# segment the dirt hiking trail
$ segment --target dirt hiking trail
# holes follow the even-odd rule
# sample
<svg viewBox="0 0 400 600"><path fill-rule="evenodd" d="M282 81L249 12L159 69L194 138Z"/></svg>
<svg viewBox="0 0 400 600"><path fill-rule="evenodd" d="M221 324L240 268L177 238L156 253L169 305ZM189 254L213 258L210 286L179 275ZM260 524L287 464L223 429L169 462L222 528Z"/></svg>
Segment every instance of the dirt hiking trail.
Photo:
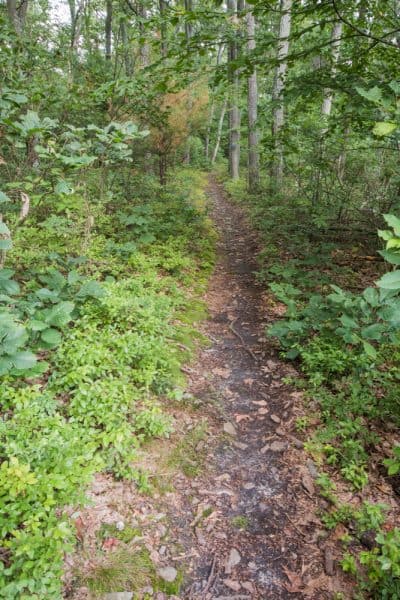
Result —
<svg viewBox="0 0 400 600"><path fill-rule="evenodd" d="M313 499L315 468L301 450L302 444L291 432L294 428L296 402L300 394L283 383L283 377L297 375L290 366L280 361L273 347L269 347L264 334L268 319L267 308L262 288L257 285L254 273L256 269L257 239L248 224L241 208L228 201L219 185L211 179L209 191L212 203L212 215L219 234L218 261L206 298L210 314L203 333L212 340L212 346L201 353L191 391L195 396L218 399L220 429L227 435L210 452L207 462L213 475L212 480L192 482L192 508L198 502L196 513L215 511L195 532L198 557L193 561L192 582L183 597L188 599L325 598L332 597L333 579L321 571L321 565L333 560L328 549L319 547L317 543L322 531L314 513L315 503ZM176 525L187 530L188 523L183 520ZM325 564L326 569L333 575L333 565Z"/></svg>

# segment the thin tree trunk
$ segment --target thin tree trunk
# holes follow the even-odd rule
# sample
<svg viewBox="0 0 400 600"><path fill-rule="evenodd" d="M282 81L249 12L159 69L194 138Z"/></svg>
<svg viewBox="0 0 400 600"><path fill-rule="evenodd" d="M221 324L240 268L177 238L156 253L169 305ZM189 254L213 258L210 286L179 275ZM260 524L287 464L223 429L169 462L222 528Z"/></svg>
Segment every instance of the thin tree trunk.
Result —
<svg viewBox="0 0 400 600"><path fill-rule="evenodd" d="M332 62L333 64L331 73L333 77L336 72L336 67L339 59L340 53L340 49L342 29L342 22L336 22L333 27L331 36L332 46L331 44L332 52ZM331 113L332 107L333 98L333 94L331 89L326 89L324 93L324 97L321 111L323 117L329 117Z"/></svg>
<svg viewBox="0 0 400 600"><path fill-rule="evenodd" d="M140 49L139 48L140 63L142 67L147 67L150 63L150 50L149 45L145 42L141 42ZM145 32L144 23L147 18L147 11L142 1L138 8L140 18L139 25L141 35L142 39L145 39Z"/></svg>
<svg viewBox="0 0 400 600"><path fill-rule="evenodd" d="M122 44L123 51L123 55L125 67L125 73L129 78L133 73L132 63L130 54L129 49L128 36L126 23L123 17L120 22L120 32Z"/></svg>
<svg viewBox="0 0 400 600"><path fill-rule="evenodd" d="M167 31L166 14L166 9L167 5L165 0L159 0L159 13L161 22L160 25L161 49L161 54L164 59L167 55Z"/></svg>
<svg viewBox="0 0 400 600"><path fill-rule="evenodd" d="M192 23L186 19L185 22L185 33L188 44L193 34L193 30ZM193 0L185 0L185 11L190 12L193 10Z"/></svg>
<svg viewBox="0 0 400 600"><path fill-rule="evenodd" d="M165 186L166 184L167 162L167 159L165 154L160 154L159 157L159 181L162 186Z"/></svg>
<svg viewBox="0 0 400 600"><path fill-rule="evenodd" d="M281 15L277 51L277 58L278 64L276 69L273 93L274 108L272 132L274 141L274 155L272 177L275 189L280 185L282 181L284 164L283 147L281 136L281 131L284 125L284 96L285 80L287 69L287 58L289 51L289 39L291 27L291 18L292 0L280 0L280 7Z"/></svg>
<svg viewBox="0 0 400 600"><path fill-rule="evenodd" d="M210 137L213 122L214 118L215 108L215 103L213 98L210 109L210 113L207 127L205 139L205 157L208 162L209 157Z"/></svg>
<svg viewBox="0 0 400 600"><path fill-rule="evenodd" d="M209 120L206 133L205 146L205 156L207 160L209 159L210 141L211 131L215 113L215 97L213 97L211 107ZM218 48L216 60L216 64L217 70L219 66L220 66L223 54L224 44L220 44Z"/></svg>
<svg viewBox="0 0 400 600"><path fill-rule="evenodd" d="M223 124L226 112L227 106L227 98L225 97L221 110L217 131L216 141L214 149L211 160L211 161L212 166L215 162L218 154L222 134Z"/></svg>
<svg viewBox="0 0 400 600"><path fill-rule="evenodd" d="M333 93L331 89L328 88L324 90L324 96L321 109L321 113L324 120L324 124L319 134L318 147L318 163L315 171L314 180L315 180L313 198L313 205L318 206L320 202L321 190L321 175L322 165L324 158L324 137L328 130L328 120L332 111ZM340 39L342 31L342 23L339 22L334 23L331 35L332 49L332 75L333 77L336 71L336 67L340 54Z"/></svg>
<svg viewBox="0 0 400 600"><path fill-rule="evenodd" d="M258 141L257 120L258 98L258 86L256 69L254 69L248 80L248 182L250 191L254 191L259 186L259 160ZM247 47L250 54L254 50L256 46L255 37L255 19L253 14L250 10L247 14L247 36L248 38Z"/></svg>
<svg viewBox="0 0 400 600"><path fill-rule="evenodd" d="M239 179L240 149L240 119L239 98L240 90L239 73L238 69L234 69L233 74L230 70L229 64L237 59L238 53L238 43L237 36L229 43L228 64L230 84L229 128L229 172L232 179ZM227 5L228 13L236 19L237 17L237 0L228 0Z"/></svg>
<svg viewBox="0 0 400 600"><path fill-rule="evenodd" d="M106 5L105 31L105 57L107 61L110 61L112 56L112 10L113 12L112 0L107 0Z"/></svg>

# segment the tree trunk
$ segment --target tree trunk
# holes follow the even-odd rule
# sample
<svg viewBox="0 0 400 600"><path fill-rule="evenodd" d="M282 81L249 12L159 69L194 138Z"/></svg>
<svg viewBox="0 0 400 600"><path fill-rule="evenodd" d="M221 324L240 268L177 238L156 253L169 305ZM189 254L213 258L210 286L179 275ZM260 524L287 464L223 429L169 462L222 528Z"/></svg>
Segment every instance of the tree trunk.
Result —
<svg viewBox="0 0 400 600"><path fill-rule="evenodd" d="M133 73L132 61L131 58L129 44L127 29L125 20L122 18L120 22L120 32L123 50L123 55L125 67L125 73L129 78Z"/></svg>
<svg viewBox="0 0 400 600"><path fill-rule="evenodd" d="M219 120L218 125L217 132L216 141L214 149L211 160L211 161L212 166L215 162L218 154L222 133L223 124L225 116L227 105L227 98L225 98L222 106Z"/></svg>
<svg viewBox="0 0 400 600"><path fill-rule="evenodd" d="M214 99L213 99L211 104L209 118L206 132L205 141L205 157L208 162L209 157L210 137L213 122L214 118L215 108L215 104Z"/></svg>
<svg viewBox="0 0 400 600"><path fill-rule="evenodd" d="M259 162L258 141L257 120L258 98L258 86L256 69L254 69L248 80L248 182L250 191L254 191L259 186ZM256 45L255 38L255 19L253 14L250 10L247 14L247 38L248 36L247 48L249 53L255 50Z"/></svg>
<svg viewBox="0 0 400 600"><path fill-rule="evenodd" d="M26 17L28 6L28 0L22 0L21 2L17 2L17 0L7 0L7 10L9 17L11 23L14 28L17 35L21 35L24 29Z"/></svg>
<svg viewBox="0 0 400 600"><path fill-rule="evenodd" d="M333 64L331 73L333 77L336 72L336 66L339 59L340 53L340 46L341 42L340 38L342 33L342 22L336 22L333 27L331 36L332 46L331 44L332 52L332 62ZM322 116L328 118L331 113L333 97L332 89L326 89L324 93L324 97L322 105Z"/></svg>
<svg viewBox="0 0 400 600"><path fill-rule="evenodd" d="M278 64L276 68L274 87L272 96L275 107L273 114L273 120L272 131L274 143L274 153L272 175L274 186L276 189L282 182L284 164L283 147L281 136L281 131L284 125L284 94L285 80L287 69L287 58L289 51L289 40L291 25L291 18L292 0L280 0L280 10L281 14L277 50L277 58Z"/></svg>
<svg viewBox="0 0 400 600"><path fill-rule="evenodd" d="M112 0L107 0L106 5L105 31L105 57L107 61L110 61L112 56L112 11L113 9L112 4Z"/></svg>
<svg viewBox="0 0 400 600"><path fill-rule="evenodd" d="M236 35L234 40L230 40L228 54L228 64L230 88L229 119L229 172L232 179L239 179L240 150L240 118L239 99L240 91L239 72L237 68L231 71L229 63L236 60L238 55L238 40ZM228 0L227 5L228 12L236 21L237 17L237 0Z"/></svg>
<svg viewBox="0 0 400 600"><path fill-rule="evenodd" d="M322 103L321 112L323 118L325 122L319 134L318 147L318 163L315 170L314 181L315 179L313 198L313 205L318 206L320 202L321 190L321 174L324 157L324 137L328 130L328 120L331 114L333 99L333 93L331 89L324 89L324 98ZM333 26L331 35L332 49L332 75L333 77L336 71L336 67L340 54L340 39L342 31L342 22L336 22Z"/></svg>
<svg viewBox="0 0 400 600"><path fill-rule="evenodd" d="M189 43L190 39L191 38L193 34L193 30L192 23L186 19L185 22L185 33L187 42ZM190 12L193 10L193 0L185 0L185 11Z"/></svg>
<svg viewBox="0 0 400 600"><path fill-rule="evenodd" d="M142 67L147 67L150 63L150 50L149 45L145 42L141 43L139 51L140 59L140 63ZM139 5L138 10L140 18L139 24L141 37L145 40L145 32L144 23L147 18L147 11L142 1Z"/></svg>
<svg viewBox="0 0 400 600"><path fill-rule="evenodd" d="M161 49L161 54L164 59L167 55L167 30L166 13L166 9L167 5L165 0L159 0L159 8L160 22L161 20L160 27Z"/></svg>
<svg viewBox="0 0 400 600"><path fill-rule="evenodd" d="M165 186L166 184L167 162L167 159L165 154L160 154L159 157L159 181L162 186Z"/></svg>

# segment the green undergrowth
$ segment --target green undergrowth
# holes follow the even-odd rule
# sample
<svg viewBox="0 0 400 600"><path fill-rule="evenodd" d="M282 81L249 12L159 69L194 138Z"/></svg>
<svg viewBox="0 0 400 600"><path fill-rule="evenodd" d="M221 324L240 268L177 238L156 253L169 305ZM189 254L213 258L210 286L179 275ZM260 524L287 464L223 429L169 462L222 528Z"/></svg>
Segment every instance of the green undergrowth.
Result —
<svg viewBox="0 0 400 600"><path fill-rule="evenodd" d="M174 424L166 409L170 400L180 401L185 384L180 365L189 358L201 338L194 327L207 314L199 298L214 263L214 234L207 216L204 174L191 170L176 173L173 183L163 190L152 178L135 176L127 182L122 173L112 193L91 206L92 224L82 245L88 207L72 212L68 206L51 216L32 215L14 238L14 249L8 253L6 268L0 271L0 367L3 377L0 434L1 534L0 597L21 600L60 599L63 556L75 544L74 528L63 513L63 507L85 502L85 491L95 471L108 471L118 478L134 478L141 489L148 489L147 476L134 465L139 446L148 439L170 436ZM102 579L106 592L108 572L105 564ZM129 564L136 564L137 572L137 557L129 556Z"/></svg>
<svg viewBox="0 0 400 600"><path fill-rule="evenodd" d="M400 219L393 215L384 215L388 228L378 233L385 243L381 248L381 254L388 263L371 272L365 284L365 270L359 274L359 254L377 253L354 241L352 247L344 241L327 236L314 224L307 232L304 227L297 230L296 210L291 211L287 204L269 200L263 193L253 196L246 193L244 181L225 183L228 192L236 202L243 202L258 229L264 246L260 256L259 279L267 286L272 303L285 305L285 314L266 330L267 336L277 342L284 358L295 362L304 377L288 381L305 392L304 416L297 419L296 428L308 437L305 447L317 463L320 474L318 481L320 491L333 507L322 517L328 529L340 522L349 527L343 540L344 548L343 568L357 577L360 597L398 598L400 593L400 530L385 523L386 513L382 506L366 501L359 507L339 503L335 482L340 481L341 489L362 493L368 499L370 476L378 460L381 469L391 476L400 472L400 449L394 445L391 458L385 459L375 450L388 423L397 432L400 425L399 391L400 387L400 293ZM367 529L372 536L372 546L360 551L360 538ZM376 281L385 270L389 271Z"/></svg>

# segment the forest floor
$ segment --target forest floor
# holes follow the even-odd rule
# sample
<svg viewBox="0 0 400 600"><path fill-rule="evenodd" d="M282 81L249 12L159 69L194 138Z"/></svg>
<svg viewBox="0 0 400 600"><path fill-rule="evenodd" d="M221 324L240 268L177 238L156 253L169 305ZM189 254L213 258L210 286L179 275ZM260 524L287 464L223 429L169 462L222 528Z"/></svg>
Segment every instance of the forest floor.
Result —
<svg viewBox="0 0 400 600"><path fill-rule="evenodd" d="M179 429L170 440L153 442L142 450L143 465L151 475L153 494L139 494L133 483L117 482L105 475L98 475L90 493L92 504L75 515L81 547L69 561L70 572L66 578L66 597L75 599L98 598L125 600L129 598L231 599L264 599L305 598L322 600L347 589L349 583L336 565L337 556L334 542L329 540L317 515L322 501L315 492L316 467L306 454L295 430L295 419L301 411L302 394L285 383L285 378L296 376L294 368L279 359L276 348L265 337L265 326L277 317L255 277L258 242L241 208L227 200L221 187L211 179L208 192L212 205L212 216L219 235L217 264L206 295L209 317L201 329L210 343L199 351L195 362L184 368L189 385L184 401L170 407ZM129 568L129 561L120 551L123 531L130 548L145 549L150 563L143 559L143 570L154 574L151 585L144 574L142 583L134 591L125 577L113 584L109 562L118 563L120 569ZM96 559L99 543L103 558ZM125 594L99 593L126 590ZM97 585L96 578L106 580Z"/></svg>

